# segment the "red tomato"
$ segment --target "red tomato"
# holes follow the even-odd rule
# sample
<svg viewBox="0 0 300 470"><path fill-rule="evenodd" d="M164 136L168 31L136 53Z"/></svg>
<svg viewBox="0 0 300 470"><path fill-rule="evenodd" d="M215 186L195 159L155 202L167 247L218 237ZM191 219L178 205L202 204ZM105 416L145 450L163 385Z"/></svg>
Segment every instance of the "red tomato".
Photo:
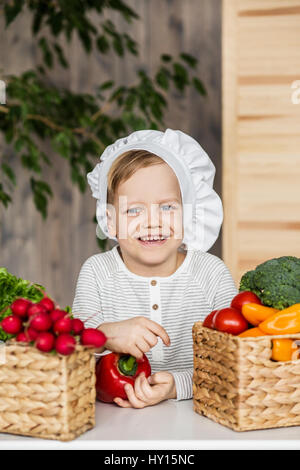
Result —
<svg viewBox="0 0 300 470"><path fill-rule="evenodd" d="M213 329L215 329L214 320L215 313L219 311L217 310L213 310L204 320L202 326Z"/></svg>
<svg viewBox="0 0 300 470"><path fill-rule="evenodd" d="M230 306L240 311L240 313L242 312L242 308L243 304L250 303L256 303L262 305L262 303L257 295L250 291L243 291L245 292L241 292L238 294L233 298Z"/></svg>
<svg viewBox="0 0 300 470"><path fill-rule="evenodd" d="M235 308L229 307L230 308L225 308L218 311L214 319L215 329L219 331L229 333L234 335L238 335L247 329L248 329L248 323L242 314Z"/></svg>

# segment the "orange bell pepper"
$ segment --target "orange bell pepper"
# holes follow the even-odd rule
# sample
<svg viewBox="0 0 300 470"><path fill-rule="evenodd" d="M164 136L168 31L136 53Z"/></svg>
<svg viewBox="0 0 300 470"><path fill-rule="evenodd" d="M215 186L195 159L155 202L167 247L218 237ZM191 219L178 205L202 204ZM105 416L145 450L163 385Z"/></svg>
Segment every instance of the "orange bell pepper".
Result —
<svg viewBox="0 0 300 470"><path fill-rule="evenodd" d="M264 333L273 335L290 334L300 333L300 303L298 303L280 311L269 317L261 323L260 322L259 327Z"/></svg>
<svg viewBox="0 0 300 470"><path fill-rule="evenodd" d="M237 336L242 337L252 337L265 336L267 335L263 332L257 327L253 328L251 328L246 330Z"/></svg>
<svg viewBox="0 0 300 470"><path fill-rule="evenodd" d="M298 359L298 357L299 353L297 344L294 340L288 339L275 339L273 340L272 341L273 345L272 350L272 354L271 358L274 360L279 361L289 361Z"/></svg>
<svg viewBox="0 0 300 470"><path fill-rule="evenodd" d="M262 305L255 303L247 303L242 305L242 313L243 315L249 323L255 326L259 325L264 320L278 312L278 310L273 308Z"/></svg>

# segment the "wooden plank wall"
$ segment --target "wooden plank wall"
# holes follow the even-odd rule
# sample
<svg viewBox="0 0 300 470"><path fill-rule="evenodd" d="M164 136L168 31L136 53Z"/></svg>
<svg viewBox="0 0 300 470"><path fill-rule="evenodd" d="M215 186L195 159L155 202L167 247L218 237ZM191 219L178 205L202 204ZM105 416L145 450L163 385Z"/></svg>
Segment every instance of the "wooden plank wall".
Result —
<svg viewBox="0 0 300 470"><path fill-rule="evenodd" d="M300 256L300 80L300 0L223 0L222 69L223 83L223 200L225 207L223 230L223 258L238 283L243 273L268 259L285 255Z"/></svg>
<svg viewBox="0 0 300 470"><path fill-rule="evenodd" d="M178 54L183 51L192 54L199 59L198 75L204 82L208 95L205 99L190 88L182 98L174 88L168 96L169 107L165 115L166 126L183 130L198 140L217 166L215 189L221 191L221 0L126 0L127 4L139 14L140 19L129 26L116 12L106 11L104 18L110 18L120 31L126 31L139 43L139 58L126 54L125 59L121 59L114 53L104 56L94 51L91 56L86 56L76 36L69 45L61 40L71 67L67 71L57 64L49 74L49 81L63 87L70 87L73 91L93 92L96 86L112 78L119 85L136 83L136 70L142 66L153 77L159 63L160 54L169 53L178 59ZM53 163L53 169L45 168L42 175L53 189L54 197L50 202L47 221L43 221L32 202L28 173L20 166L18 156L6 148L18 180L18 187L13 194L13 205L6 211L0 205L0 264L16 275L43 284L61 306L70 305L73 301L77 277L82 263L91 255L99 252L95 234L95 225L92 220L95 213L95 201L91 196L89 187L84 195L70 183L69 169L66 161L57 155L45 143L44 148ZM5 73L17 74L42 62L40 53L31 36L29 13L22 14L12 26L5 31L0 12L0 68ZM221 237L210 251L221 257ZM95 18L95 26L99 25L100 18ZM5 150L2 142L1 153ZM95 165L99 156L95 156Z"/></svg>

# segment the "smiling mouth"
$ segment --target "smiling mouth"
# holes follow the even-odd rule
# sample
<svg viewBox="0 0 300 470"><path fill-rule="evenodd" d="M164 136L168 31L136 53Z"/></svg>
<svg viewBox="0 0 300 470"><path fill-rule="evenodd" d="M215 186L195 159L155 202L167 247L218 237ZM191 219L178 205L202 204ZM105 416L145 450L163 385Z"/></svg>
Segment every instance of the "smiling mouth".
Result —
<svg viewBox="0 0 300 470"><path fill-rule="evenodd" d="M140 236L138 239L137 237L138 242L144 246L159 246L165 244L170 237L162 238L164 239L160 239L146 240L148 239L142 240Z"/></svg>

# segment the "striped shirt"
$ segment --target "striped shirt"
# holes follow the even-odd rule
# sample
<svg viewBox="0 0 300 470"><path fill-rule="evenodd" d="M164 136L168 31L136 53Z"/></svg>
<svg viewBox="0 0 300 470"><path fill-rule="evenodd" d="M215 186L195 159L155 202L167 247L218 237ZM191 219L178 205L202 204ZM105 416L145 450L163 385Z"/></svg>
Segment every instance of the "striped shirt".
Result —
<svg viewBox="0 0 300 470"><path fill-rule="evenodd" d="M230 272L222 260L214 255L197 250L187 250L186 255L182 263L172 275L164 277L158 276L145 277L135 274L126 267L118 250L119 243L108 251L93 255L84 262L79 272L72 309L73 315L85 322L86 327L99 327L101 323L120 321L139 316L143 316L162 325L170 337L171 345L166 347L159 336L156 345L145 353L151 364L152 373L165 370L173 374L176 386L177 397L175 401L192 398L193 394L192 386L193 378L193 350L192 327L195 322L202 321L212 310L229 307L232 299L238 292Z"/></svg>

